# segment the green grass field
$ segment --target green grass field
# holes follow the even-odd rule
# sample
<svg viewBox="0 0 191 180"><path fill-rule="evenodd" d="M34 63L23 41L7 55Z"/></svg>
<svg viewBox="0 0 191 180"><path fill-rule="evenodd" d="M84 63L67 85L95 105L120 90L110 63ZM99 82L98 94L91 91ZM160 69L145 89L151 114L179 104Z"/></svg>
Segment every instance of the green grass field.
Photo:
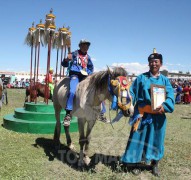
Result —
<svg viewBox="0 0 191 180"><path fill-rule="evenodd" d="M65 156L67 149L65 145L65 137L63 133L61 137L62 149L62 153L55 150L52 144L53 135L39 134L26 134L10 131L0 126L0 179L73 179L143 179L159 179L154 177L149 170L143 170L140 175L136 176L129 172L124 171L119 164L112 163L122 155L126 146L128 135L129 135L130 127L127 123L128 119L123 118L121 121L113 125L114 129L108 124L97 121L92 133L92 137L90 145L90 151L89 156L94 158L99 157L96 162L89 168L85 168L83 171L78 169L76 165L73 165L69 162L77 160L73 156L74 154L72 153L69 160L66 158L63 159L61 155ZM165 144L165 155L159 165L161 171L161 175L160 179L191 179L191 105L176 105L175 110L173 114L167 114L167 119L168 119ZM8 91L9 105L3 105L0 115L0 124L3 124L3 117L8 114L12 114L15 108L23 106L24 102L25 91L22 89L9 89ZM73 142L78 152L79 152L78 138L78 133L72 133ZM110 115L114 117L114 113Z"/></svg>

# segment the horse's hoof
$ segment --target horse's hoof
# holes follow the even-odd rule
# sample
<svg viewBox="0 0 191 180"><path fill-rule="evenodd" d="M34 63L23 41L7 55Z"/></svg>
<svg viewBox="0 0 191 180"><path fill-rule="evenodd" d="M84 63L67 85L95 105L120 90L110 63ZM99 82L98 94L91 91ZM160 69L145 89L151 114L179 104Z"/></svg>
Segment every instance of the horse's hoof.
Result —
<svg viewBox="0 0 191 180"><path fill-rule="evenodd" d="M90 164L91 160L88 156L85 156L83 159L83 160L86 166L87 165L88 166Z"/></svg>
<svg viewBox="0 0 191 180"><path fill-rule="evenodd" d="M78 162L78 168L79 170L84 168L84 161L83 161L79 159Z"/></svg>
<svg viewBox="0 0 191 180"><path fill-rule="evenodd" d="M73 151L76 151L75 147L72 143L68 145L68 148Z"/></svg>

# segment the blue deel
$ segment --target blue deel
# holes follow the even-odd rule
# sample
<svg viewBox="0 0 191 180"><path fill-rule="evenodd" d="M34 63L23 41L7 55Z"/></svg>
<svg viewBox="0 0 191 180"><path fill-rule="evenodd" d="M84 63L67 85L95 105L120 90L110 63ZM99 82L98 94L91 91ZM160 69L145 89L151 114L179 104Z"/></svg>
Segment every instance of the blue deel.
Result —
<svg viewBox="0 0 191 180"><path fill-rule="evenodd" d="M164 143L166 127L166 118L165 114L149 114L149 115L152 119L152 123L139 123L138 130L134 132L131 130L127 144L126 149L122 157L121 156L121 161L125 163L138 163L144 161L148 163L152 160L160 160L164 155ZM174 92L172 87L168 78L160 74L160 76L156 78L151 76L150 72L148 72L143 74L139 75L133 83L130 89L130 92L132 96L134 106L136 103L136 106L140 104L151 105L150 87L152 83L153 84L162 85L166 87L166 101L162 104L166 113L172 113L174 109ZM145 114L146 117L148 114Z"/></svg>

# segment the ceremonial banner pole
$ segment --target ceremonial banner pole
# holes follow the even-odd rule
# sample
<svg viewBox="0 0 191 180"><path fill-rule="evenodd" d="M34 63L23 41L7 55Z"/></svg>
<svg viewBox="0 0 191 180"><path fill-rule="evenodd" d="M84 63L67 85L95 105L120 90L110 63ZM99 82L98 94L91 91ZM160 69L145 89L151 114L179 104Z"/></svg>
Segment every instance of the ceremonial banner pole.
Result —
<svg viewBox="0 0 191 180"><path fill-rule="evenodd" d="M34 85L35 97L34 99L36 104L37 95L36 90L36 68L37 54L37 42L35 39L35 54L34 67L33 79L34 77L33 81Z"/></svg>
<svg viewBox="0 0 191 180"><path fill-rule="evenodd" d="M35 57L34 73L34 78L35 90L36 92L36 82L38 82L39 66L40 50L40 46L42 37L44 37L44 32L45 26L46 25L42 24L42 20L40 20L40 24L37 24L36 26L36 30L35 34L36 42ZM35 105L37 102L37 96L35 96ZM37 57L37 63L36 60L36 55ZM42 43L43 45L43 42Z"/></svg>
<svg viewBox="0 0 191 180"><path fill-rule="evenodd" d="M39 24L36 26L37 30L38 45L38 51L37 66L37 80L38 82L39 69L40 55L40 44L44 45L43 44L42 39L44 38L44 34L45 26L46 25L42 24L42 20L40 20L40 24Z"/></svg>
<svg viewBox="0 0 191 180"><path fill-rule="evenodd" d="M57 52L56 65L56 70L55 79L57 83L57 79L58 73L57 75L58 71L58 66L59 52L59 48L57 48Z"/></svg>
<svg viewBox="0 0 191 180"><path fill-rule="evenodd" d="M56 48L57 52L56 61L56 69L55 78L55 82L57 82L58 70L58 63L59 53L59 49L58 40L59 32L56 32L55 34L55 38L53 44L53 48Z"/></svg>
<svg viewBox="0 0 191 180"><path fill-rule="evenodd" d="M48 49L47 62L46 77L47 81L46 79L45 95L45 97L44 101L48 104L48 96L49 84L48 79L49 75L50 63L51 51L52 41L53 35L55 31L56 28L55 23L54 21L55 17L52 13L53 10L51 8L50 13L51 14L47 14L46 17L45 27L46 29L46 43L48 40Z"/></svg>
<svg viewBox="0 0 191 180"><path fill-rule="evenodd" d="M62 76L62 69L63 67L61 65L62 59L63 61L63 47L64 49L63 40L63 35L61 31L61 53L60 66L60 80Z"/></svg>
<svg viewBox="0 0 191 180"><path fill-rule="evenodd" d="M68 50L68 54L72 53L71 52L71 32L69 31L67 33L66 44L65 49L67 46ZM69 28L67 29L69 30Z"/></svg>
<svg viewBox="0 0 191 180"><path fill-rule="evenodd" d="M36 30L36 28L34 28L34 23L33 21L32 26L33 27L29 28L29 31L25 39L25 44L26 44L31 47L31 53L30 68L30 82L29 80L30 84L30 103L31 101L31 94L32 80L32 71L33 57L33 49L35 42L34 34Z"/></svg>
<svg viewBox="0 0 191 180"><path fill-rule="evenodd" d="M61 65L63 58L63 49L64 51L64 59L66 55L66 51L67 41L69 37L70 32L69 31L69 27L67 28L66 29L63 25L63 28L59 28L59 42L60 42L59 44L61 49L61 53L60 66L60 80L64 75L64 67L61 66ZM62 70L63 67L63 72Z"/></svg>

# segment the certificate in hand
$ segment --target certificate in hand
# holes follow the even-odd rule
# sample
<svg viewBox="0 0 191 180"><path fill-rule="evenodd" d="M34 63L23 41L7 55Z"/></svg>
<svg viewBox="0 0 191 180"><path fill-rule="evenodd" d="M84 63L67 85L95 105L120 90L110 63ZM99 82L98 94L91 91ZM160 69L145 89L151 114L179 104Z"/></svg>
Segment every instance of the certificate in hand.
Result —
<svg viewBox="0 0 191 180"><path fill-rule="evenodd" d="M166 97L166 90L165 86L158 85L152 84L151 87L151 106L153 111L165 101Z"/></svg>

